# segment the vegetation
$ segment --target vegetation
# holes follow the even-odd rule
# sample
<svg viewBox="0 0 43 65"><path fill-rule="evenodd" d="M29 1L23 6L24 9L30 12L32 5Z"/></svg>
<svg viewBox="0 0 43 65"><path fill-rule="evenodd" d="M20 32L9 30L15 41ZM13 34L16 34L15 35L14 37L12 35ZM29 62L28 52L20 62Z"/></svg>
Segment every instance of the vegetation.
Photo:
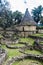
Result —
<svg viewBox="0 0 43 65"><path fill-rule="evenodd" d="M1 8L0 11L0 26L4 29L5 29L11 25L12 23L12 12L10 10L9 3L7 1L3 1L1 0L0 7Z"/></svg>
<svg viewBox="0 0 43 65"><path fill-rule="evenodd" d="M1 7L0 12L0 26L5 30L7 29L5 28L11 27L13 25L21 22L21 19L23 14L21 12L17 11L16 11L12 13L12 10L11 12L9 2L2 0L4 1L1 0L0 3L0 9Z"/></svg>
<svg viewBox="0 0 43 65"><path fill-rule="evenodd" d="M7 28L20 23L21 21L22 16L23 18L23 14L21 12L17 11L16 11L12 13L11 9L10 11L9 3L5 0L1 1L3 0L0 0L0 27L2 27L4 31L4 35L6 32L6 28ZM41 14L42 14L43 8L41 5L39 6L38 7L33 9L32 11L33 15L33 17L36 23L38 23L40 21L41 24L43 24L43 18ZM5 46L7 45L2 45L0 47L1 47L6 50L8 55L8 59L6 61L11 58L14 57L22 55L24 53L20 53L19 50L21 49L10 49ZM13 65L43 65L43 63L40 62L36 60L32 60L28 59L24 60L23 58L23 60L19 62L19 61L12 64ZM24 42L28 44L29 45L33 45L34 41L34 39L30 38L20 38L19 40L20 42ZM30 53L35 54L37 55L38 53L39 55L43 53L40 52L35 50L29 50L25 49L27 50L22 50L26 53L32 54ZM22 47L26 45L22 44L18 44L20 43L17 44L13 45L15 44L11 44L11 46L15 46ZM43 34L35 34L31 35L34 36L43 37ZM11 39L13 42L14 37L16 38L16 33L15 36L13 35ZM2 34L1 36L0 34L0 43L1 45L1 40L2 42L1 38L3 38ZM42 27L38 27L41 29L42 28L43 30L43 25ZM42 42L39 43L43 44L43 40Z"/></svg>
<svg viewBox="0 0 43 65"><path fill-rule="evenodd" d="M31 54L31 53L36 55L40 54L39 55L43 54L39 51L33 50L25 50L25 53Z"/></svg>
<svg viewBox="0 0 43 65"><path fill-rule="evenodd" d="M41 41L40 44L43 44L43 41Z"/></svg>
<svg viewBox="0 0 43 65"><path fill-rule="evenodd" d="M38 7L33 9L32 11L33 17L36 23L38 23L40 20L40 23L43 23L42 19L42 15L43 7L41 5L39 6Z"/></svg>
<svg viewBox="0 0 43 65"><path fill-rule="evenodd" d="M43 17L42 15L40 23L43 24Z"/></svg>
<svg viewBox="0 0 43 65"><path fill-rule="evenodd" d="M7 60L11 59L10 58L18 56L20 56L24 53L18 52L21 50L19 49L10 49L5 46L7 45L2 45L2 48L6 50L8 55L8 59L7 58L6 63L4 65L7 63ZM25 65L27 64L28 65L28 64L32 65L38 63L37 65L43 65L43 63L40 62L35 60L28 59L24 60L24 59L21 61L17 61L11 65L23 65L21 64ZM23 42L27 42L28 45L30 43L31 46L34 42L34 40L30 38L20 38L20 41ZM25 53L31 54L31 53L36 55L40 55L43 54L39 51L33 50L26 50L28 49L24 50ZM23 44L18 44L20 43L13 45L10 46L20 46L18 47L22 46L21 47L25 45ZM21 63L21 62L22 62L23 63Z"/></svg>
<svg viewBox="0 0 43 65"><path fill-rule="evenodd" d="M37 26L37 29L43 29L43 26Z"/></svg>
<svg viewBox="0 0 43 65"><path fill-rule="evenodd" d="M0 1L0 7L1 9L0 9L0 25L3 29L6 30L6 28L10 27L16 24L19 24L21 22L21 19L23 17L24 14L22 14L22 12L20 12L18 10L12 13L12 11L10 9L9 3L7 1L5 1L4 0L2 1L2 0ZM32 10L32 13L33 13L33 17L36 22L38 23L40 20L41 24L43 24L43 18L41 14L42 14L43 8L41 5L36 8L35 8ZM4 1L4 2L3 1Z"/></svg>
<svg viewBox="0 0 43 65"><path fill-rule="evenodd" d="M43 37L43 34L33 34L32 36Z"/></svg>
<svg viewBox="0 0 43 65"><path fill-rule="evenodd" d="M35 60L27 59L28 60L17 61L19 62L15 62L11 65L43 65L43 63L41 63Z"/></svg>
<svg viewBox="0 0 43 65"><path fill-rule="evenodd" d="M19 52L19 49L10 49L8 48L4 45L2 45L2 48L6 50L8 55L8 58L10 58L14 57L18 55L18 56L22 54Z"/></svg>
<svg viewBox="0 0 43 65"><path fill-rule="evenodd" d="M22 47L26 45L22 44L18 44L20 43L16 44L12 44L9 46L13 47L17 46L18 47Z"/></svg>
<svg viewBox="0 0 43 65"><path fill-rule="evenodd" d="M33 45L34 41L32 38L20 38L20 42L25 42L29 44L29 45Z"/></svg>
<svg viewBox="0 0 43 65"><path fill-rule="evenodd" d="M21 12L17 11L13 12L12 16L13 14L13 19L15 22L15 24L19 24L21 21L23 14Z"/></svg>

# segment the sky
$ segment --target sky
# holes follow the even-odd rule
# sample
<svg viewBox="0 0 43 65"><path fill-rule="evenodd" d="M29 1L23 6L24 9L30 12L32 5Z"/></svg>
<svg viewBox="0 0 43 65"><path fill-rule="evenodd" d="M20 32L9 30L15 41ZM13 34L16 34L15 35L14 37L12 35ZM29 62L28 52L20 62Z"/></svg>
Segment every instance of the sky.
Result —
<svg viewBox="0 0 43 65"><path fill-rule="evenodd" d="M12 0L8 0L10 4L11 10L14 11L18 10L23 13L24 13L27 7L30 13L31 13L32 9L34 9L34 7L39 7L37 6L42 5L43 7L43 0ZM26 1L28 3L25 4L24 2Z"/></svg>

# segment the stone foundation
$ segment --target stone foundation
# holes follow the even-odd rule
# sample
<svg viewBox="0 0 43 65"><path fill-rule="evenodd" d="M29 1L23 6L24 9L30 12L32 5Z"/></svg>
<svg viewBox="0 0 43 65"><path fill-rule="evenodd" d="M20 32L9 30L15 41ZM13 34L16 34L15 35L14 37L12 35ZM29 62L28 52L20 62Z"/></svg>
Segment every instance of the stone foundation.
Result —
<svg viewBox="0 0 43 65"><path fill-rule="evenodd" d="M0 54L0 65L2 65L7 58L7 52L4 50L2 50Z"/></svg>

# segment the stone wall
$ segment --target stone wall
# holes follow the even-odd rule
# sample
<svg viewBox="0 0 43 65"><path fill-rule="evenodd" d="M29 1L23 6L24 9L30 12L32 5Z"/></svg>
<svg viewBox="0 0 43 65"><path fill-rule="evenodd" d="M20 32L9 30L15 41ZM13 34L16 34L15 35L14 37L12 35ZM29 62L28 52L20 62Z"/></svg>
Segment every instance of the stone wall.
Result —
<svg viewBox="0 0 43 65"><path fill-rule="evenodd" d="M16 32L19 36L23 36L24 37L25 36L26 37L30 34L36 33L36 26L15 26L15 28L14 29L9 27L9 28L6 29L6 33L10 35L14 34ZM4 32L4 30L2 29L0 29L0 34L3 34Z"/></svg>
<svg viewBox="0 0 43 65"><path fill-rule="evenodd" d="M31 35L27 36L36 40L37 38L37 40L40 39L38 40L43 41L43 37L35 36Z"/></svg>
<svg viewBox="0 0 43 65"><path fill-rule="evenodd" d="M38 50L42 52L43 52L43 45L42 45L39 43L35 42L34 47L34 49Z"/></svg>
<svg viewBox="0 0 43 65"><path fill-rule="evenodd" d="M43 29L39 29L38 32L39 33L43 33Z"/></svg>
<svg viewBox="0 0 43 65"><path fill-rule="evenodd" d="M43 55L36 55L28 54L24 54L21 56L14 57L11 59L9 59L6 65L12 65L14 62L19 61L26 59L31 59L35 60L33 59L43 61Z"/></svg>
<svg viewBox="0 0 43 65"><path fill-rule="evenodd" d="M0 65L2 65L5 61L7 58L7 53L4 49L1 54L0 52ZM3 53L3 51L4 51L4 52Z"/></svg>
<svg viewBox="0 0 43 65"><path fill-rule="evenodd" d="M23 27L24 29L24 31L36 31L36 26L30 26L26 25L28 26L17 26L16 29L20 30L18 31L23 31Z"/></svg>
<svg viewBox="0 0 43 65"><path fill-rule="evenodd" d="M25 37L23 36L28 37L29 34L35 34L36 32L36 26L17 26L16 29L17 29L19 33L18 32L19 36Z"/></svg>
<svg viewBox="0 0 43 65"><path fill-rule="evenodd" d="M36 31L36 26L24 26L24 31Z"/></svg>

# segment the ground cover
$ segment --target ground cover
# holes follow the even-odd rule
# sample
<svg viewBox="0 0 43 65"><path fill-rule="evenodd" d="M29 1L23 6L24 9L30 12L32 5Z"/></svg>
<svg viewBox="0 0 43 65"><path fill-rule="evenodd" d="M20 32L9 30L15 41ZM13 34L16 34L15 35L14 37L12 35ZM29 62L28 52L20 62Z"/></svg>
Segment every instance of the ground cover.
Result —
<svg viewBox="0 0 43 65"><path fill-rule="evenodd" d="M33 34L32 36L43 37L43 34L42 34L36 33L38 34Z"/></svg>
<svg viewBox="0 0 43 65"><path fill-rule="evenodd" d="M19 52L20 49L10 49L5 46L7 45L2 45L2 48L6 50L8 55L8 59L5 61L7 62L7 60L11 58L13 57L20 56L24 53ZM43 63L40 62L35 60L25 59L27 60L18 61L12 64L13 65L43 65ZM20 38L20 42L25 42L30 45L33 45L34 41L34 39L30 38ZM30 54L41 55L42 53L40 51L32 50L24 50L24 52ZM11 43L11 46L21 46L21 47L25 45L23 44L18 44L20 43L13 45ZM6 62L5 64L3 65L6 65Z"/></svg>
<svg viewBox="0 0 43 65"><path fill-rule="evenodd" d="M29 44L29 45L33 45L34 41L34 39L30 38L20 38L20 42L25 42Z"/></svg>
<svg viewBox="0 0 43 65"><path fill-rule="evenodd" d="M40 55L41 55L43 54L39 51L35 50L25 50L24 52L28 54Z"/></svg>
<svg viewBox="0 0 43 65"><path fill-rule="evenodd" d="M39 61L27 59L27 60L18 61L13 63L12 65L43 65L43 63L39 62Z"/></svg>
<svg viewBox="0 0 43 65"><path fill-rule="evenodd" d="M26 46L23 44L18 43L16 44L10 44L11 47L16 47L14 46L21 47Z"/></svg>
<svg viewBox="0 0 43 65"><path fill-rule="evenodd" d="M43 41L41 41L40 44L43 44Z"/></svg>
<svg viewBox="0 0 43 65"><path fill-rule="evenodd" d="M8 48L4 45L2 45L2 48L6 50L8 54L8 57L11 58L15 56L18 56L22 54L22 53L19 52L19 49L10 49Z"/></svg>

